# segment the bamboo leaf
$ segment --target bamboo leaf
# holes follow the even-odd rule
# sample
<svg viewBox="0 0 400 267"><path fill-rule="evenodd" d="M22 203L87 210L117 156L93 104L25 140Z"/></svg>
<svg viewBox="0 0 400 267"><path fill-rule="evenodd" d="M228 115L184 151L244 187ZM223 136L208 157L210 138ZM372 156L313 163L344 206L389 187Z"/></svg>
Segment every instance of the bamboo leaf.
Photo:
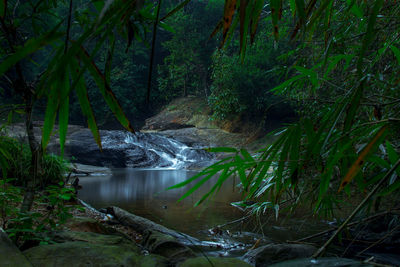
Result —
<svg viewBox="0 0 400 267"><path fill-rule="evenodd" d="M3 19L5 17L7 8L7 0L0 0L0 18Z"/></svg>
<svg viewBox="0 0 400 267"><path fill-rule="evenodd" d="M250 34L251 34L250 38L250 42L253 43L254 42L257 29L264 3L264 0L254 0L253 8L251 13L250 28Z"/></svg>
<svg viewBox="0 0 400 267"><path fill-rule="evenodd" d="M247 33L249 25L249 21L250 17L247 11L249 8L248 9L249 0L240 0L240 53L242 61L243 62L244 57L246 49L247 39Z"/></svg>
<svg viewBox="0 0 400 267"><path fill-rule="evenodd" d="M308 23L307 22L307 27L306 31L309 31L313 27L315 23L321 16L326 10L328 6L332 1L333 0L324 0L322 3L315 12L313 12L311 17ZM307 12L310 13L311 13L311 9Z"/></svg>
<svg viewBox="0 0 400 267"><path fill-rule="evenodd" d="M396 46L392 45L390 47L394 54L397 60L399 65L400 65L400 51Z"/></svg>
<svg viewBox="0 0 400 267"><path fill-rule="evenodd" d="M223 20L220 20L217 24L213 31L210 35L209 39L213 38L223 27Z"/></svg>
<svg viewBox="0 0 400 267"><path fill-rule="evenodd" d="M201 199L195 203L195 207L199 205L205 201L209 196L219 188L220 188L225 181L234 173L235 169L229 171L229 169L224 169L224 171L223 171L218 179L218 180L211 189L207 193L203 195Z"/></svg>
<svg viewBox="0 0 400 267"><path fill-rule="evenodd" d="M88 69L94 79L102 94L106 102L114 114L117 119L125 129L129 131L134 133L134 129L124 113L115 96L108 84L105 77L101 72L94 62L90 57L86 50L81 46L80 58Z"/></svg>
<svg viewBox="0 0 400 267"><path fill-rule="evenodd" d="M159 21L159 23L160 27L161 27L167 31L172 33L176 33L175 29L169 25L162 21Z"/></svg>
<svg viewBox="0 0 400 267"><path fill-rule="evenodd" d="M395 182L390 185L385 189L381 192L380 191L379 196L385 196L390 194L391 193L400 189L400 180L399 180Z"/></svg>
<svg viewBox="0 0 400 267"><path fill-rule="evenodd" d="M228 157L218 162L217 162L206 168L197 174L182 182L172 186L168 187L167 190L178 188L182 187L203 176L214 175L219 171L223 169L227 168L227 164L222 164L233 159L232 157ZM233 166L232 163L228 163L228 167Z"/></svg>
<svg viewBox="0 0 400 267"><path fill-rule="evenodd" d="M358 157L354 163L352 165L343 179L341 183L338 191L340 192L358 173L363 165L364 165L366 157L371 153L372 153L379 143L379 141L383 138L386 131L388 127L389 126L385 125L381 127L381 128L372 139L365 147L360 153Z"/></svg>
<svg viewBox="0 0 400 267"><path fill-rule="evenodd" d="M386 148L388 155L389 160L391 164L395 164L399 158L399 156L389 141L386 141Z"/></svg>
<svg viewBox="0 0 400 267"><path fill-rule="evenodd" d="M178 202L182 201L184 199L188 196L192 194L193 192L199 188L206 182L210 179L211 179L214 174L209 174L209 175L205 177L193 186L193 187L186 191L186 193L178 199Z"/></svg>
<svg viewBox="0 0 400 267"><path fill-rule="evenodd" d="M171 16L180 10L190 2L192 0L187 0L183 1L183 2L179 4L165 15L165 16L160 19L160 22Z"/></svg>
<svg viewBox="0 0 400 267"><path fill-rule="evenodd" d="M48 95L43 127L42 134L42 147L44 151L50 139L51 134L54 127L56 117L58 108L59 108L60 98L60 90L58 90L59 82L58 83L51 85L49 96Z"/></svg>
<svg viewBox="0 0 400 267"><path fill-rule="evenodd" d="M299 17L299 24L300 28L304 24L306 20L305 5L304 0L295 0L296 6L296 11Z"/></svg>
<svg viewBox="0 0 400 267"><path fill-rule="evenodd" d="M244 159L247 161L252 163L256 161L254 159L248 151L244 149L240 149L240 153L242 154Z"/></svg>
<svg viewBox="0 0 400 267"><path fill-rule="evenodd" d="M79 71L78 64L75 62L76 63L71 72L74 80L77 80L75 91L77 95L80 105L82 113L86 118L87 119L88 127L91 131L96 143L98 143L97 144L101 151L102 149L101 139L100 135L94 115L94 113L89 100L88 98L87 89L83 78L78 76Z"/></svg>
<svg viewBox="0 0 400 267"><path fill-rule="evenodd" d="M228 36L228 32L230 29L233 19L234 14L236 9L236 0L225 0L224 14L223 17L223 39L221 44L220 47L223 47L226 41Z"/></svg>
<svg viewBox="0 0 400 267"><path fill-rule="evenodd" d="M278 22L280 19L282 12L282 4L281 0L270 0L271 10L272 21L273 27L273 33L276 41L278 39L279 35L279 31Z"/></svg>
<svg viewBox="0 0 400 267"><path fill-rule="evenodd" d="M61 96L60 102L59 113L59 128L60 144L61 156L65 155L64 154L64 147L66 139L67 131L68 127L69 107L69 100L70 88L68 72L64 73L64 78L59 89L61 92L60 96Z"/></svg>
<svg viewBox="0 0 400 267"><path fill-rule="evenodd" d="M368 22L367 29L362 45L358 58L357 67L357 72L359 77L363 76L362 75L363 58L364 58L366 51L372 41L375 34L374 29L374 28L376 21L377 16L380 9L383 4L383 0L376 0L370 16L369 17Z"/></svg>

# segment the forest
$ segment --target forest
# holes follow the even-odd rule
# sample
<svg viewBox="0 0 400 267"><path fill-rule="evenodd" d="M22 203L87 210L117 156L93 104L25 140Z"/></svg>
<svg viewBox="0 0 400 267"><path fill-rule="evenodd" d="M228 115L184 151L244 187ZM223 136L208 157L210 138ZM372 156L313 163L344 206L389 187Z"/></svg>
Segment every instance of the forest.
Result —
<svg viewBox="0 0 400 267"><path fill-rule="evenodd" d="M309 266L316 260L320 266L399 266L400 206L400 6L397 1L369 0L163 0L2 0L0 4L0 250L6 251L0 259L7 266L74 266L84 262L96 266ZM202 227L209 230L200 234Z"/></svg>

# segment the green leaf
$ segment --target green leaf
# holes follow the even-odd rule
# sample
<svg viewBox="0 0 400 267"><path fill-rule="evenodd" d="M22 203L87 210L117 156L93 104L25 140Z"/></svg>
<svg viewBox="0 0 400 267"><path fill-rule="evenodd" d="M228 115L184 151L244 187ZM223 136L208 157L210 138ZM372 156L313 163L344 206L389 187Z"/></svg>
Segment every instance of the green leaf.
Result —
<svg viewBox="0 0 400 267"><path fill-rule="evenodd" d="M270 0L271 10L272 21L273 27L273 33L276 41L277 39L278 41L279 34L279 30L278 21L280 20L282 13L282 4L281 0Z"/></svg>
<svg viewBox="0 0 400 267"><path fill-rule="evenodd" d="M175 29L169 25L162 21L159 21L159 23L160 27L161 27L167 31L172 33L176 33Z"/></svg>
<svg viewBox="0 0 400 267"><path fill-rule="evenodd" d="M251 6L247 5L249 4L249 0L240 0L240 51L241 61L243 62L245 54L247 42L247 34L249 26L250 16L249 11L250 13Z"/></svg>
<svg viewBox="0 0 400 267"><path fill-rule="evenodd" d="M400 51L396 46L392 45L390 47L397 59L399 66L400 64Z"/></svg>
<svg viewBox="0 0 400 267"><path fill-rule="evenodd" d="M183 2L179 4L170 11L163 17L160 20L160 22L171 16L180 10L190 2L192 0L187 0L183 1Z"/></svg>
<svg viewBox="0 0 400 267"><path fill-rule="evenodd" d="M306 76L302 75L297 75L285 81L281 84L277 86L272 89L271 88L271 92L276 93L283 93L287 87L288 87L295 82L299 80L304 78Z"/></svg>
<svg viewBox="0 0 400 267"><path fill-rule="evenodd" d="M64 78L60 88L58 89L61 91L61 95L59 111L59 132L60 140L61 156L65 155L64 154L64 147L66 139L67 131L68 127L69 109L69 103L70 85L69 76L66 68L66 73L64 74Z"/></svg>
<svg viewBox="0 0 400 267"><path fill-rule="evenodd" d="M350 8L352 9L350 9L353 14L359 18L363 18L364 16L363 11L355 4Z"/></svg>
<svg viewBox="0 0 400 267"><path fill-rule="evenodd" d="M134 129L124 113L114 94L108 84L105 77L101 72L94 62L90 57L86 50L82 46L81 48L80 59L82 60L94 79L103 97L110 108L119 122L120 122L123 127L129 131L134 133Z"/></svg>
<svg viewBox="0 0 400 267"><path fill-rule="evenodd" d="M228 38L228 33L230 30L232 24L233 18L236 8L236 0L225 0L224 14L223 17L223 36L221 44L220 48L221 46L222 48Z"/></svg>
<svg viewBox="0 0 400 267"><path fill-rule="evenodd" d="M381 192L380 191L379 196L385 196L390 194L391 193L400 189L400 180L399 180L395 182L390 185L385 189Z"/></svg>
<svg viewBox="0 0 400 267"><path fill-rule="evenodd" d="M295 0L289 0L289 4L292 15L293 16L295 16L296 12L296 4Z"/></svg>
<svg viewBox="0 0 400 267"><path fill-rule="evenodd" d="M234 173L235 169L234 170L224 169L217 181L211 189L204 195L202 197L199 201L195 203L195 207L201 204L205 200L214 192L221 187L224 182Z"/></svg>
<svg viewBox="0 0 400 267"><path fill-rule="evenodd" d="M296 6L296 11L299 17L299 21L300 27L304 24L306 20L305 5L304 0L295 0Z"/></svg>
<svg viewBox="0 0 400 267"><path fill-rule="evenodd" d="M82 113L87 119L88 127L90 129L95 140L101 151L102 148L100 135L94 115L94 113L89 100L86 86L83 78L78 75L80 71L78 65L76 61L72 61L74 65L71 65L71 73L73 78L76 82L76 86L75 90L81 107Z"/></svg>
<svg viewBox="0 0 400 267"><path fill-rule="evenodd" d="M249 162L255 162L254 158L252 157L248 151L244 149L240 149L240 153L242 154L244 159Z"/></svg>
<svg viewBox="0 0 400 267"><path fill-rule="evenodd" d="M45 150L47 146L50 139L51 134L53 130L60 101L60 90L58 90L58 87L61 87L60 82L56 83L51 86L49 95L48 95L46 108L44 121L42 133L42 146L43 150Z"/></svg>
<svg viewBox="0 0 400 267"><path fill-rule="evenodd" d="M228 161L232 160L232 157L228 157L223 159L222 160L217 162L206 168L199 173L184 181L175 185L168 187L167 190L169 190L182 187L203 176L207 176L211 174L214 175L219 171L226 168L226 164L222 164ZM227 163L229 164L233 167L232 163Z"/></svg>
<svg viewBox="0 0 400 267"><path fill-rule="evenodd" d="M300 66L294 66L294 68L300 72L302 75L303 73L303 77L305 77L309 78L313 86L316 87L318 84L318 76L316 72L310 69L305 68Z"/></svg>
<svg viewBox="0 0 400 267"><path fill-rule="evenodd" d="M264 3L264 0L255 0L255 3L253 4L253 8L251 13L250 14L251 18L250 23L250 29L251 33L250 40L252 44L254 42L257 29L260 19L260 18Z"/></svg>
<svg viewBox="0 0 400 267"><path fill-rule="evenodd" d="M65 194L63 194L59 196L64 200L70 200L71 199L71 195L67 194L69 195Z"/></svg>
<svg viewBox="0 0 400 267"><path fill-rule="evenodd" d="M362 75L363 59L367 50L367 49L372 41L375 34L374 28L375 26L377 16L383 4L383 0L376 0L370 16L369 17L368 21L367 30L358 56L357 69L358 76L361 77Z"/></svg>

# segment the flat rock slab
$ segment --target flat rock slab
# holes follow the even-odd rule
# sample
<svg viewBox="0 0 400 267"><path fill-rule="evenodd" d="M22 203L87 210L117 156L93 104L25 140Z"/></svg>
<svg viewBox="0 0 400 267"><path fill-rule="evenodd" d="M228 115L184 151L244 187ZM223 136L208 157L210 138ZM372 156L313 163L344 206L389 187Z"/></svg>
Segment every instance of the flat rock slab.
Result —
<svg viewBox="0 0 400 267"><path fill-rule="evenodd" d="M33 266L44 267L42 266L51 267L92 266L143 266L161 266L167 266L167 261L162 257L155 255L149 255L145 256L140 254L134 246L124 244L112 245L97 244L77 241L79 242L68 242L49 245L44 245L32 248L24 252L25 256L29 259Z"/></svg>
<svg viewBox="0 0 400 267"><path fill-rule="evenodd" d="M207 257L209 258L201 257L197 257L195 258L191 258L177 265L179 267L208 267L213 266L232 267L252 267L249 264L236 258L213 257ZM210 263L211 261L212 265Z"/></svg>
<svg viewBox="0 0 400 267"><path fill-rule="evenodd" d="M311 257L316 250L316 248L310 245L300 244L269 244L247 252L243 257L243 259L258 267L270 266L272 264L284 261L300 258Z"/></svg>
<svg viewBox="0 0 400 267"><path fill-rule="evenodd" d="M281 262L276 264L270 265L270 267L312 267L316 266L327 267L372 267L373 265L368 264L353 260L344 258L335 258L331 257L333 258L325 258L313 259L307 258L303 259L299 259L288 261Z"/></svg>
<svg viewBox="0 0 400 267"><path fill-rule="evenodd" d="M133 242L122 236L116 235L106 235L89 232L65 231L58 231L56 232L52 232L49 236L52 241L59 243L74 241L80 241L89 243L93 244L110 245L123 245L132 246L131 250L140 253L138 246L137 248Z"/></svg>
<svg viewBox="0 0 400 267"><path fill-rule="evenodd" d="M0 228L0 266L5 267L28 267L32 266L29 262L16 246L14 245L2 228Z"/></svg>

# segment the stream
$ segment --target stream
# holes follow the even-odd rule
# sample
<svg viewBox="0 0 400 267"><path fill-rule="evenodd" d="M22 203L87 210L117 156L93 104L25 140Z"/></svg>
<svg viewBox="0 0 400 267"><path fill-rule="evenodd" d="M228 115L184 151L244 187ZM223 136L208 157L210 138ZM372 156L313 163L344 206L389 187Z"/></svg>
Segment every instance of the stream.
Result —
<svg viewBox="0 0 400 267"><path fill-rule="evenodd" d="M230 203L240 200L240 191L235 187L236 179L231 179L224 183L219 192L209 201L195 208L193 206L213 185L216 179L210 180L191 195L179 202L178 200L194 183L178 189L166 190L166 188L183 181L192 176L197 172L183 169L146 169L120 168L112 170L111 176L100 176L84 177L80 179L81 189L78 194L79 198L96 208L103 208L109 206L118 206L134 214L144 217L169 228L185 233L207 242L215 248L207 254L223 256L240 256L260 238L262 243L283 242L299 238L326 228L327 224L313 221L311 227L310 222L299 218L294 218L278 224L274 217L269 221L272 223L263 227L264 238L261 232L253 232L257 223L248 219L241 223L236 223L215 231L209 230L247 215L242 211L234 207Z"/></svg>

